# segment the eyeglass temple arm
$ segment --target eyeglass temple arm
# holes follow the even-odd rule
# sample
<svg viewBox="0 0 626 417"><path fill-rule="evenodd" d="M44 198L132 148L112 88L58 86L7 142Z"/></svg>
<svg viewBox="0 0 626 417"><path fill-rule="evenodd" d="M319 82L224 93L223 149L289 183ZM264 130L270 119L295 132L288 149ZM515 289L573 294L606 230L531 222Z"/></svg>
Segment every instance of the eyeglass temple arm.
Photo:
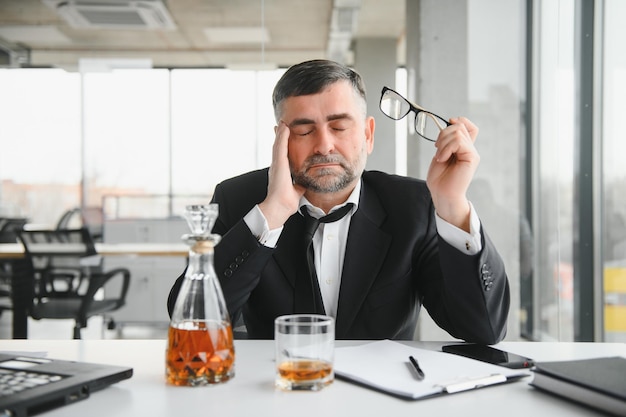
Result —
<svg viewBox="0 0 626 417"><path fill-rule="evenodd" d="M434 114L420 106L412 102L405 98L405 99L410 105L415 113L423 112L427 114L435 123L439 129L440 131L447 127L450 124L442 125L441 120L437 115L437 118Z"/></svg>
<svg viewBox="0 0 626 417"><path fill-rule="evenodd" d="M440 119L431 113L427 111L424 111L427 115L429 117L433 120L439 129L440 131L447 127L450 124L442 125L441 120L442 119Z"/></svg>

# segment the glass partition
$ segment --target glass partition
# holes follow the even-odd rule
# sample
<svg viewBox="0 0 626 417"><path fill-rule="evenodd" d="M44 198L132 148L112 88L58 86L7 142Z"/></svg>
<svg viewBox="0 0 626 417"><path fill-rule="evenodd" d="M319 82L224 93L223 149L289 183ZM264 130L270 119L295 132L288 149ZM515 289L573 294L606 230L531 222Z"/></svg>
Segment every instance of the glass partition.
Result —
<svg viewBox="0 0 626 417"><path fill-rule="evenodd" d="M608 0L604 2L603 25L604 34L603 63L603 80L602 127L603 149L602 161L603 177L603 238L604 304L604 340L611 342L626 342L626 192L626 165L622 160L626 152L626 144L623 133L623 119L626 112L626 103L623 96L626 91L626 58L623 41L626 37L626 28L623 23L626 18L626 2L619 0Z"/></svg>
<svg viewBox="0 0 626 417"><path fill-rule="evenodd" d="M535 271L533 278L534 331L531 338L538 340L572 341L574 336L573 317L573 268L572 263L573 241L573 215L574 107L574 0L560 0L553 2L535 2L533 52L534 63L534 87L532 147L534 151L532 156L533 166L533 222L535 226Z"/></svg>

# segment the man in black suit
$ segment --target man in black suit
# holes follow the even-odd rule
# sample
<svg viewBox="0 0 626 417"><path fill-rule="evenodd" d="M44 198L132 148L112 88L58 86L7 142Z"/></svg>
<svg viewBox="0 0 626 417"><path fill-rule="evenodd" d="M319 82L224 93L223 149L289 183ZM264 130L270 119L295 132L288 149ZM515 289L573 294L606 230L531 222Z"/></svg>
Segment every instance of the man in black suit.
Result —
<svg viewBox="0 0 626 417"><path fill-rule="evenodd" d="M219 203L219 217L212 231L223 236L215 251L214 265L233 321L242 314L250 338L273 338L273 321L279 315L307 312L325 313L336 318L336 339L412 339L421 305L425 306L436 323L456 338L478 343L493 344L505 337L509 300L509 288L502 260L483 230L466 193L480 159L474 145L478 130L467 118L450 119L451 125L441 130L426 181L364 170L367 156L373 149L375 121L366 115L365 90L360 76L348 67L327 60L314 60L295 65L288 69L274 88L273 102L277 122L271 168L252 172L224 181L216 187L213 202ZM336 221L321 224L314 233L312 259L316 268L312 273L307 266L307 244L304 237L305 217L318 218L348 205L348 214ZM183 276L172 287L168 306L171 311Z"/></svg>

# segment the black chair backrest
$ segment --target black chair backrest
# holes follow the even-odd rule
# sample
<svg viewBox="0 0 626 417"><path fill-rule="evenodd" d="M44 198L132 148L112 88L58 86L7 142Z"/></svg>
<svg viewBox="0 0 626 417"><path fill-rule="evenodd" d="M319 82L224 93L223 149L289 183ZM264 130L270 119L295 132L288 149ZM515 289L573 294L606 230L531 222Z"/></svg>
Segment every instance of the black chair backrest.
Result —
<svg viewBox="0 0 626 417"><path fill-rule="evenodd" d="M82 208L76 208L66 211L61 217L56 225L56 229L75 229L80 227L84 227L88 229L94 241L101 242L103 237L104 215L102 208L94 206L90 206Z"/></svg>
<svg viewBox="0 0 626 417"><path fill-rule="evenodd" d="M0 243L17 243L17 232L23 229L28 220L25 218L0 218Z"/></svg>
<svg viewBox="0 0 626 417"><path fill-rule="evenodd" d="M67 210L67 211L63 213L56 226L56 229L60 230L69 229L71 228L70 223L75 223L75 219L80 219L80 209L78 208Z"/></svg>
<svg viewBox="0 0 626 417"><path fill-rule="evenodd" d="M78 229L35 230L22 230L17 233L24 246L27 255L36 256L55 256L82 257L95 255L97 254L93 240L87 228L83 227Z"/></svg>
<svg viewBox="0 0 626 417"><path fill-rule="evenodd" d="M38 230L23 230L18 232L18 236L24 247L26 256L31 260L36 284L36 294L41 297L54 293L56 295L63 293L69 296L78 295L85 277L89 276L89 267L100 267L101 260L96 251L92 237L86 228L78 229Z"/></svg>

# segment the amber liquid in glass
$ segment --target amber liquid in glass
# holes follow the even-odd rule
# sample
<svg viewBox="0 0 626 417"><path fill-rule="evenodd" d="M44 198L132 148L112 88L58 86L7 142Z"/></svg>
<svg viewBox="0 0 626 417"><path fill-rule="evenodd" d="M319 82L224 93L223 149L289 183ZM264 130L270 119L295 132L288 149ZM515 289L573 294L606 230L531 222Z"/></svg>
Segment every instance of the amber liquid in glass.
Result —
<svg viewBox="0 0 626 417"><path fill-rule="evenodd" d="M234 376L234 362L235 358L232 329L230 325L221 325L216 323L196 322L191 326L187 323L178 327L169 326L168 344L166 356L166 378L168 384L180 386L189 386L204 385L225 382Z"/></svg>
<svg viewBox="0 0 626 417"><path fill-rule="evenodd" d="M328 362L317 360L300 360L298 361L288 361L281 363L278 367L278 372L281 378L295 384L311 381L323 381L331 375L332 369L332 365Z"/></svg>

